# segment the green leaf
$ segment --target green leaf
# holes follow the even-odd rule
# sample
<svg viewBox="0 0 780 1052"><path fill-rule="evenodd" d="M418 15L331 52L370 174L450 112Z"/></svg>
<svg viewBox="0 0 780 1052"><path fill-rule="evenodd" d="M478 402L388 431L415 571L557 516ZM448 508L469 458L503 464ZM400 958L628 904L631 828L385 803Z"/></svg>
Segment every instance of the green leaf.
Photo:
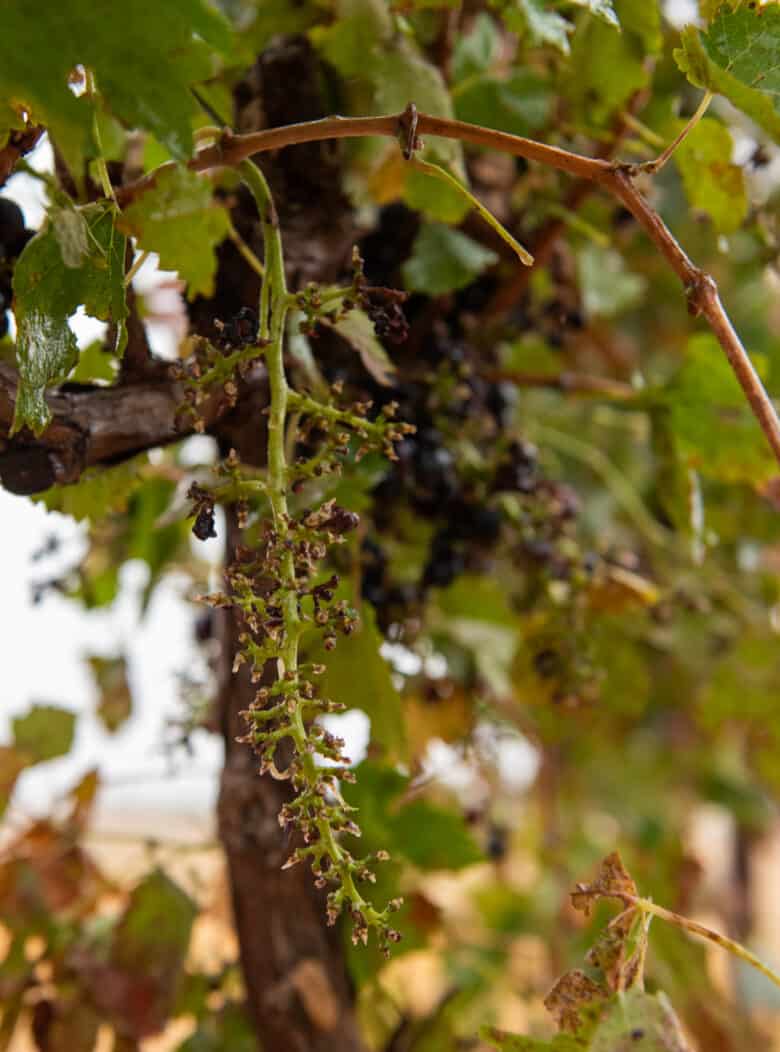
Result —
<svg viewBox="0 0 780 1052"><path fill-rule="evenodd" d="M659 8L655 0L617 0L615 5L622 29L622 33L615 33L612 26L599 19L582 20L573 39L569 93L579 112L579 119L588 127L609 122L636 91L646 86L650 79L647 58L660 50L662 40Z"/></svg>
<svg viewBox="0 0 780 1052"><path fill-rule="evenodd" d="M744 395L717 341L709 334L698 334L689 341L685 363L667 388L664 396L670 415L671 428L679 455L684 463L721 482L749 481L755 483L773 476L776 472L776 465L758 424L746 403Z"/></svg>
<svg viewBox="0 0 780 1052"><path fill-rule="evenodd" d="M395 770L367 760L356 768L356 784L343 787L346 801L358 809L358 818L363 834L362 850L373 850L375 846L385 847L393 858L401 857L422 869L459 869L483 860L483 856L470 833L461 814L424 800L416 800L399 806L399 798L408 784L408 778Z"/></svg>
<svg viewBox="0 0 780 1052"><path fill-rule="evenodd" d="M107 0L71 0L65 5L56 0L42 0L36 4L18 3L5 5L0 46L0 94L14 106L24 105L35 119L47 125L72 165L88 150L91 134L92 108L88 96L76 97L68 86L68 77L79 64L95 74L99 88L114 114L130 128L139 127L152 131L174 156L183 159L191 154L193 145L191 123L196 108L188 85L213 75L212 50L229 54L233 44L228 23L204 0L173 0L156 6L143 0L126 0L120 12Z"/></svg>
<svg viewBox="0 0 780 1052"><path fill-rule="evenodd" d="M44 396L46 387L65 378L77 359L79 349L67 319L81 306L92 316L122 324L127 312L123 280L124 272L125 239L114 226L114 206L96 204L86 206L76 212L86 226L87 254L79 265L73 265L79 251L71 240L67 249L70 265L63 257L61 238L51 220L26 246L14 269L14 310L18 326L17 359L20 376L13 430L28 426L38 435L44 430L51 417Z"/></svg>
<svg viewBox="0 0 780 1052"><path fill-rule="evenodd" d="M504 15L507 26L514 31L522 32L525 28L536 44L548 44L569 55L570 47L568 38L573 28L570 22L554 11L546 10L544 0L515 0L513 6L514 10L506 9Z"/></svg>
<svg viewBox="0 0 780 1052"><path fill-rule="evenodd" d="M78 362L67 378L68 383L87 383L110 384L116 378L119 367L119 363L116 357L105 344L103 340L99 339L91 342L87 347L80 350Z"/></svg>
<svg viewBox="0 0 780 1052"><path fill-rule="evenodd" d="M456 84L466 78L483 73L490 68L498 53L501 41L499 30L494 20L485 12L480 12L474 20L468 33L459 35L455 43L452 64L453 79Z"/></svg>
<svg viewBox="0 0 780 1052"><path fill-rule="evenodd" d="M384 0L338 0L336 7L337 18L330 27L316 27L311 36L328 61L345 77L362 84L365 90L356 92L359 109L365 113L367 92L371 97L368 108L378 113L402 111L411 100L420 111L448 118L455 116L451 96L441 72L425 55L411 37L394 32L393 19ZM421 173L410 170L404 182L403 197L410 208L421 211L438 221L458 223L468 210L468 206L454 190L441 186ZM437 138L426 144L423 153L426 159L452 170L461 181L465 180L462 145L455 140Z"/></svg>
<svg viewBox="0 0 780 1052"><path fill-rule="evenodd" d="M380 384L386 386L393 382L395 369L384 347L376 335L372 321L364 311L356 308L334 323L322 318L320 322L333 329L358 353L363 364L371 376Z"/></svg>
<svg viewBox="0 0 780 1052"><path fill-rule="evenodd" d="M441 224L427 223L422 226L415 240L410 258L403 265L402 272L406 288L431 295L439 295L465 287L484 270L498 261L497 255L462 233Z"/></svg>
<svg viewBox="0 0 780 1052"><path fill-rule="evenodd" d="M623 257L613 249L604 249L590 242L578 253L578 269L584 306L588 315L612 317L636 305L641 299L645 286L644 278L627 270Z"/></svg>
<svg viewBox="0 0 780 1052"><path fill-rule="evenodd" d="M723 6L706 31L702 32L702 43L710 59L720 67L726 70L748 87L757 89L777 99L780 94L780 8L775 4L758 5L754 4L742 4L737 11Z"/></svg>
<svg viewBox="0 0 780 1052"><path fill-rule="evenodd" d="M411 863L424 870L441 869L456 870L481 861L485 858L467 828L461 814L435 806L424 800L417 800L402 807L392 822L392 833L397 847Z"/></svg>
<svg viewBox="0 0 780 1052"><path fill-rule="evenodd" d="M640 1052L689 1052L689 1045L683 1036L680 1024L665 994L661 993L650 995L635 986L623 994L616 995L608 1006L588 1045L588 1052L618 1052L625 1047Z"/></svg>
<svg viewBox="0 0 780 1052"><path fill-rule="evenodd" d="M89 229L83 211L69 203L63 206L54 205L49 212L49 219L60 247L63 260L66 267L73 268L79 268L84 264L90 252Z"/></svg>
<svg viewBox="0 0 780 1052"><path fill-rule="evenodd" d="M718 14L707 32L702 34L693 26L684 27L680 37L681 47L674 51L674 57L680 69L694 85L722 95L776 140L780 142L780 111L778 107L778 87L780 80L777 63L780 59L780 9L775 5L768 5L756 11L746 5L735 11L724 9ZM740 54L738 46L744 47L744 54ZM765 60L768 67L760 68Z"/></svg>
<svg viewBox="0 0 780 1052"><path fill-rule="evenodd" d="M483 1027L480 1032L480 1037L500 1052L587 1052L582 1042L568 1034L557 1034L549 1041L512 1034L493 1027Z"/></svg>
<svg viewBox="0 0 780 1052"><path fill-rule="evenodd" d="M361 626L355 633L340 640L334 651L328 653L320 648L313 660L320 660L327 668L322 680L322 694L344 703L349 708L359 708L367 714L371 722L371 742L383 750L389 759L400 760L405 756L405 738L400 697L392 681L390 667L380 652L383 639L377 627L373 609L367 602L361 606Z"/></svg>
<svg viewBox="0 0 780 1052"><path fill-rule="evenodd" d="M456 118L472 123L480 124L513 134L527 136L542 126L550 117L553 99L548 83L534 72L524 69L514 70L505 77L475 77L456 87L453 93Z"/></svg>
<svg viewBox="0 0 780 1052"><path fill-rule="evenodd" d="M731 233L740 227L747 213L748 205L743 169L731 162L734 141L728 128L717 120L704 117L689 133L673 154L680 171L687 196L692 208L708 213L719 232L726 234ZM675 124L672 135L677 134L686 123L681 121Z"/></svg>
<svg viewBox="0 0 780 1052"><path fill-rule="evenodd" d="M214 202L210 182L182 167L176 166L161 171L151 189L134 202L121 215L121 228L136 238L141 249L158 253L162 268L177 271L187 286L187 293L190 300L199 294L206 296L213 294L216 265L215 247L227 236L230 223L227 210Z"/></svg>
<svg viewBox="0 0 780 1052"><path fill-rule="evenodd" d="M28 764L42 763L66 754L71 748L74 736L76 715L72 712L57 706L47 705L33 705L26 715L14 718L12 724L15 748L24 756Z"/></svg>
<svg viewBox="0 0 780 1052"><path fill-rule="evenodd" d="M120 512L126 509L130 495L142 485L137 462L129 461L111 468L97 468L86 471L77 483L65 486L56 486L37 495L34 499L42 502L49 511L57 511L71 516L78 521L88 519L94 522L101 520L111 512Z"/></svg>

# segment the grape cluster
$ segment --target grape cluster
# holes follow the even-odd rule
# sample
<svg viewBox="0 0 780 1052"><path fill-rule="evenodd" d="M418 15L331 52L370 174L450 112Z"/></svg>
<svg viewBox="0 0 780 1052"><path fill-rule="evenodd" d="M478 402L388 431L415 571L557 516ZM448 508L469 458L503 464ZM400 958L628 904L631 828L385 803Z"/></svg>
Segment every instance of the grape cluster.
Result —
<svg viewBox="0 0 780 1052"><path fill-rule="evenodd" d="M8 198L0 197L0 338L6 335L8 328L8 311L11 307L13 294L12 286L13 270L15 262L35 232L26 229L23 213L17 204Z"/></svg>

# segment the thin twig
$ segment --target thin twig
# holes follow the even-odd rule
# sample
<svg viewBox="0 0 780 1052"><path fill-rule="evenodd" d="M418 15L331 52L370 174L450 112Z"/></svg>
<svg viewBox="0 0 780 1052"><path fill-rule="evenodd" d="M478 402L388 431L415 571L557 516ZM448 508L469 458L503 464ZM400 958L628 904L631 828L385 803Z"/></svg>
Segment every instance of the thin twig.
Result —
<svg viewBox="0 0 780 1052"><path fill-rule="evenodd" d="M662 152L656 159L644 163L637 166L637 171L649 174L654 174L661 170L671 157L679 146L696 126L705 114L712 100L714 94L710 91L706 91L694 113L675 138Z"/></svg>
<svg viewBox="0 0 780 1052"><path fill-rule="evenodd" d="M656 904L651 900L626 894L621 896L625 902L630 903L644 913L656 916L686 931L708 940L722 947L735 956L749 964L780 988L780 976L740 943L699 923Z"/></svg>
<svg viewBox="0 0 780 1052"><path fill-rule="evenodd" d="M714 280L692 262L658 214L647 202L634 183L630 166L587 157L536 141L457 120L418 113L416 125L416 134L440 136L525 158L598 185L617 198L635 218L658 248L686 289L690 313L702 316L708 323L723 349L779 464L780 460L780 422L775 409L721 303ZM355 137L382 136L396 138L404 128L405 113L372 117L333 117L270 129L242 136L225 133L216 144L198 152L189 165L192 170L201 171L217 167L235 166L251 155L299 143ZM121 189L117 195L122 205L154 185L156 177L166 166Z"/></svg>
<svg viewBox="0 0 780 1052"><path fill-rule="evenodd" d="M253 270L262 278L265 273L265 269L262 263L257 256L236 229L232 221L230 221L228 235L233 242L237 250Z"/></svg>
<svg viewBox="0 0 780 1052"><path fill-rule="evenodd" d="M125 275L124 282L124 286L127 288L131 283L134 278L146 262L150 254L149 250L144 250L139 253Z"/></svg>

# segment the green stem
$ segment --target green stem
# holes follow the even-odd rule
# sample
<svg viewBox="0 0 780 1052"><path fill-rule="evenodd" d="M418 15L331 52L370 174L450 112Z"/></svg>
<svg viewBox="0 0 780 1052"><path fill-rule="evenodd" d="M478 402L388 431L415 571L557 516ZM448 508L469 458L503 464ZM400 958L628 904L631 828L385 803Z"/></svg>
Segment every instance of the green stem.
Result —
<svg viewBox="0 0 780 1052"><path fill-rule="evenodd" d="M279 681L296 679L298 673L299 643L305 626L299 607L299 590L292 544L286 544L291 532L287 500L288 474L285 437L288 408L302 409L301 396L289 390L284 365L283 346L287 311L296 302L287 291L282 246L277 215L267 182L259 168L246 159L240 166L241 176L255 198L260 216L264 241L265 269L260 298L260 337L269 341L264 351L270 389L266 494L271 507L274 527L282 553L279 563L280 586L278 590L282 612L283 628L276 656ZM309 816L319 835L317 855L328 859L329 869L337 878L339 903L349 900L352 909L361 912L365 922L360 931L367 932L367 926L386 927L384 917L365 900L356 887L354 876L355 862L337 840L326 812L316 806ZM299 766L296 778L299 799L308 796L320 802L323 783L312 746L315 741L305 720L305 702L299 697L288 715L289 719L283 728L271 733L291 737ZM361 418L355 417L355 424L365 425Z"/></svg>
<svg viewBox="0 0 780 1052"><path fill-rule="evenodd" d="M266 270L261 262L236 229L232 222L229 221L228 236L233 242L239 252L252 269L263 279Z"/></svg>
<svg viewBox="0 0 780 1052"><path fill-rule="evenodd" d="M97 108L95 100L96 88L94 74L88 71L86 72L87 91L93 104L93 133L98 152L98 156L95 161L101 186L104 196L116 202L116 196L110 180L104 155L97 114Z"/></svg>
<svg viewBox="0 0 780 1052"><path fill-rule="evenodd" d="M533 266L534 258L487 208L461 183L445 169L438 165L416 158L411 158L408 163L419 170L448 184L466 198L470 205L513 251L524 265Z"/></svg>
<svg viewBox="0 0 780 1052"><path fill-rule="evenodd" d="M701 924L656 904L648 899L632 896L625 896L625 901L631 903L643 913L656 916L688 932L699 936L717 944L733 955L747 963L760 972L779 988L780 986L780 976L740 943Z"/></svg>
<svg viewBox="0 0 780 1052"><path fill-rule="evenodd" d="M694 113L672 142L668 145L658 157L652 161L637 166L638 170L651 174L655 174L664 167L679 146L696 126L707 111L714 95L710 90L706 91Z"/></svg>
<svg viewBox="0 0 780 1052"><path fill-rule="evenodd" d="M133 279L145 263L149 257L150 253L147 249L144 251L140 252L127 272L124 279L124 286L128 287L131 283Z"/></svg>

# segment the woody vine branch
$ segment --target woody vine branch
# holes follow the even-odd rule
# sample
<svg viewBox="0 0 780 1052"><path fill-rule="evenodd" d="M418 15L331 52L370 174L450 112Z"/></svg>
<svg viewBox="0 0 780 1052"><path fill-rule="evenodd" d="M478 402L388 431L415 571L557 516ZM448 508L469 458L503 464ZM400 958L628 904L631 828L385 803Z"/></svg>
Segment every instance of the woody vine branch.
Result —
<svg viewBox="0 0 780 1052"><path fill-rule="evenodd" d="M649 204L635 182L635 166L585 156L537 141L457 120L420 113L411 105L403 113L389 115L345 118L338 116L241 135L224 130L218 142L198 152L188 166L195 171L239 166L247 157L292 145L332 139L373 136L400 137L410 158L414 152L408 148L410 119L414 113L413 139L418 135L430 135L453 139L525 158L598 185L617 199L632 214L654 243L684 286L690 313L706 320L720 344L779 464L780 460L780 419L721 301L715 280L694 264L659 215ZM153 172L116 192L120 205L130 201L154 184L157 172Z"/></svg>

